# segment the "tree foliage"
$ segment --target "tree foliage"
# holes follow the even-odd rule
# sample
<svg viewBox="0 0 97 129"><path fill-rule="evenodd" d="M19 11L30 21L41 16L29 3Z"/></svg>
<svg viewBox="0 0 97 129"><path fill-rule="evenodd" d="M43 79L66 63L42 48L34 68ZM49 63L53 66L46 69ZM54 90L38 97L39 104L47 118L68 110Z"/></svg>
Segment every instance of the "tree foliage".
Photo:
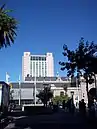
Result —
<svg viewBox="0 0 97 129"><path fill-rule="evenodd" d="M85 78L87 85L88 83L91 84L94 82L94 77L97 72L96 65L97 67L97 59L95 55L94 57L94 54L97 50L97 45L95 44L94 43L94 42L89 43L88 40L86 43L82 37L81 40L80 39L78 47L74 50L69 50L69 49L66 44L65 46L64 44L63 48L64 52L63 50L63 54L66 58L67 57L68 60L65 62L60 61L59 63L61 66L61 70L67 70L67 76L69 76L74 77L75 73L77 73L77 77L82 76Z"/></svg>
<svg viewBox="0 0 97 129"><path fill-rule="evenodd" d="M52 101L53 101L54 104L61 103L62 105L64 99L66 103L69 99L69 98L67 94L64 95L62 95L53 97Z"/></svg>
<svg viewBox="0 0 97 129"><path fill-rule="evenodd" d="M43 102L44 106L47 106L47 102L53 97L53 94L50 88L51 87L44 87L44 89L40 91L38 95L36 96Z"/></svg>
<svg viewBox="0 0 97 129"><path fill-rule="evenodd" d="M17 24L18 24L17 20L13 17L9 15L9 12L11 12L11 10L6 10L5 7L5 3L2 7L1 5L0 12L0 48L6 47L11 45L11 43L14 43L15 36L17 36L16 32L17 28Z"/></svg>

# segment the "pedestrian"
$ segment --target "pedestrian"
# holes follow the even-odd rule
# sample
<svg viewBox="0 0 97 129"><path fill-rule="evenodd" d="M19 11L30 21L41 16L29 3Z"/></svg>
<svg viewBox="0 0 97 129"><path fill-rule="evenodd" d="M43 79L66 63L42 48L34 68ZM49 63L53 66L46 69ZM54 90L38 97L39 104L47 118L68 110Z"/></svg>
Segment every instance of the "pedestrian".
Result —
<svg viewBox="0 0 97 129"><path fill-rule="evenodd" d="M63 106L64 111L65 109L65 100L64 99L62 104Z"/></svg>
<svg viewBox="0 0 97 129"><path fill-rule="evenodd" d="M86 102L85 104L84 99L82 99L79 103L79 110L82 116L85 116L86 114Z"/></svg>

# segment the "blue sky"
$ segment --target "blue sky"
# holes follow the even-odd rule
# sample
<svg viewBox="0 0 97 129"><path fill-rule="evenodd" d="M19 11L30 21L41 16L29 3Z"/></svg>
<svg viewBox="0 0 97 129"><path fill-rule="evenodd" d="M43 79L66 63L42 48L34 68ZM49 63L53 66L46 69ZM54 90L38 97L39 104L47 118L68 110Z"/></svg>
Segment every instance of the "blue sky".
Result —
<svg viewBox="0 0 97 129"><path fill-rule="evenodd" d="M44 54L47 52L52 52L54 56L55 66L55 75L57 71L59 72L60 76L64 76L67 74L64 72L60 71L60 67L58 63L60 60L64 60L64 58L62 54L63 48L63 44L67 44L70 49L75 49L81 37L85 37L85 40L97 42L97 1L95 0L3 0L0 4L4 1L6 2L7 6L8 9L12 9L15 11L11 14L15 17L16 17L19 22L17 34L18 36L16 37L15 44L5 49L0 50L0 61L1 59L0 68L0 80L5 80L5 74L7 71L10 75L10 80L13 81L17 81L18 79L19 74L21 74L22 68L22 56L24 51L29 51L33 54Z"/></svg>

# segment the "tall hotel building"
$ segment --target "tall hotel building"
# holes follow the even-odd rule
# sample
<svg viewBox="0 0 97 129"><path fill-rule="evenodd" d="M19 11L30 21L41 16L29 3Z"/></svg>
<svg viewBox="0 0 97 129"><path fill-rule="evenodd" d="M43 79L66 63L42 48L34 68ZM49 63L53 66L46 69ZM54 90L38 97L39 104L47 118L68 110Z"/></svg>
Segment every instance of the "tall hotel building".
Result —
<svg viewBox="0 0 97 129"><path fill-rule="evenodd" d="M24 82L25 78L25 77L29 76L36 77L34 76L39 77L53 77L54 75L54 61L52 53L48 53L44 55L31 55L31 53L29 52L24 52L24 56L22 58L22 78Z"/></svg>

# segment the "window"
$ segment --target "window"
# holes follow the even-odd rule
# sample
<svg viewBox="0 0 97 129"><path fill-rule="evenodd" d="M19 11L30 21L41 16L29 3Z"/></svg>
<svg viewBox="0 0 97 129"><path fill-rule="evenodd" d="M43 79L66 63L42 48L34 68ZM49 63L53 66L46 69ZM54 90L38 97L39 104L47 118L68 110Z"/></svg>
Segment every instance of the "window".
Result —
<svg viewBox="0 0 97 129"><path fill-rule="evenodd" d="M41 76L41 62L39 62L39 76Z"/></svg>
<svg viewBox="0 0 97 129"><path fill-rule="evenodd" d="M35 57L31 58L34 60L35 60Z"/></svg>
<svg viewBox="0 0 97 129"><path fill-rule="evenodd" d="M46 57L33 56L31 56L30 60L36 61L34 60L38 61L36 60L42 61L46 61Z"/></svg>
<svg viewBox="0 0 97 129"><path fill-rule="evenodd" d="M29 77L29 74L27 74L27 77Z"/></svg>
<svg viewBox="0 0 97 129"><path fill-rule="evenodd" d="M45 77L47 74L47 70L46 61L45 64Z"/></svg>
<svg viewBox="0 0 97 129"><path fill-rule="evenodd" d="M31 56L30 60L35 60L35 56Z"/></svg>
<svg viewBox="0 0 97 129"><path fill-rule="evenodd" d="M61 91L60 94L60 96L64 96L64 91Z"/></svg>
<svg viewBox="0 0 97 129"><path fill-rule="evenodd" d="M44 77L44 62L42 62L42 74Z"/></svg>
<svg viewBox="0 0 97 129"><path fill-rule="evenodd" d="M39 56L39 61L42 60L41 56L40 58Z"/></svg>
<svg viewBox="0 0 97 129"><path fill-rule="evenodd" d="M30 63L30 69L32 69L32 60Z"/></svg>
<svg viewBox="0 0 97 129"><path fill-rule="evenodd" d="M30 75L32 75L32 60L30 63Z"/></svg>
<svg viewBox="0 0 97 129"><path fill-rule="evenodd" d="M31 58L30 59L35 61L36 60L35 56L31 56Z"/></svg>
<svg viewBox="0 0 97 129"><path fill-rule="evenodd" d="M46 57L42 57L42 61L45 61L46 59Z"/></svg>
<svg viewBox="0 0 97 129"><path fill-rule="evenodd" d="M32 56L31 55L30 60L32 60Z"/></svg>
<svg viewBox="0 0 97 129"><path fill-rule="evenodd" d="M44 69L44 62L42 62L42 69Z"/></svg>
<svg viewBox="0 0 97 129"><path fill-rule="evenodd" d="M47 76L47 72L45 68L45 76Z"/></svg>
<svg viewBox="0 0 97 129"><path fill-rule="evenodd" d="M35 76L35 62L33 62L33 76Z"/></svg>
<svg viewBox="0 0 97 129"><path fill-rule="evenodd" d="M38 62L36 62L36 76L38 76Z"/></svg>
<svg viewBox="0 0 97 129"><path fill-rule="evenodd" d="M39 57L36 57L36 61L40 60L39 59Z"/></svg>
<svg viewBox="0 0 97 129"><path fill-rule="evenodd" d="M85 94L83 92L83 97L85 97Z"/></svg>
<svg viewBox="0 0 97 129"><path fill-rule="evenodd" d="M36 66L38 66L38 62L36 62Z"/></svg>
<svg viewBox="0 0 97 129"><path fill-rule="evenodd" d="M75 95L74 94L74 91L71 91L71 96Z"/></svg>

